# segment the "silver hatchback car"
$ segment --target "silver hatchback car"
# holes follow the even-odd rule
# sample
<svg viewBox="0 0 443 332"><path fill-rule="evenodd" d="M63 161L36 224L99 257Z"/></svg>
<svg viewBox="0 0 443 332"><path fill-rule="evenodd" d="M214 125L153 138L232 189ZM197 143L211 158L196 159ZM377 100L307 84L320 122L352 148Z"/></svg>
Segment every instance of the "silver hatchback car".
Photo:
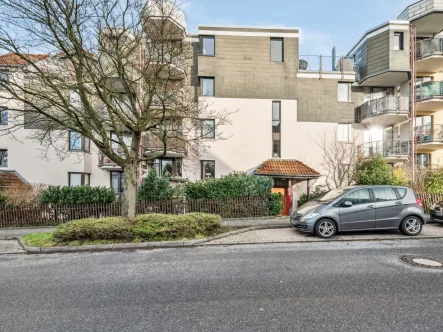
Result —
<svg viewBox="0 0 443 332"><path fill-rule="evenodd" d="M297 229L303 232L313 233L323 238L331 238L338 232L382 229L387 230L398 229L406 235L413 236L419 235L426 221L422 203L410 188L394 186L356 186L335 189L327 193L320 198L303 205L291 215L291 224Z"/></svg>

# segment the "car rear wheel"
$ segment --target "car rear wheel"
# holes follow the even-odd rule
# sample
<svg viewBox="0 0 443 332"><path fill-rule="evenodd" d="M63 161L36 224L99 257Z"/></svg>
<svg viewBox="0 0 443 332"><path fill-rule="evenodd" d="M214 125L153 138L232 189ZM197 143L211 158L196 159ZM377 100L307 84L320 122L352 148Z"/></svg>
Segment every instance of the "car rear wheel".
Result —
<svg viewBox="0 0 443 332"><path fill-rule="evenodd" d="M324 219L319 221L316 225L315 230L316 235L322 238L330 238L334 236L336 234L337 230L335 223L333 221L326 219Z"/></svg>
<svg viewBox="0 0 443 332"><path fill-rule="evenodd" d="M422 222L418 217L412 216L408 216L410 217L405 218L401 224L400 229L401 230L403 234L410 236L415 236L420 234L422 230Z"/></svg>

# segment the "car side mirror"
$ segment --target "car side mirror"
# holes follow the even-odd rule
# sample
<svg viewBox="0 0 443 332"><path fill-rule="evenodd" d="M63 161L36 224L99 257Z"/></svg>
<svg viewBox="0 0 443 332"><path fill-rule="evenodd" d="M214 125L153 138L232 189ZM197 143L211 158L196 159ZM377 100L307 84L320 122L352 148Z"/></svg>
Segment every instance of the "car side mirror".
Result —
<svg viewBox="0 0 443 332"><path fill-rule="evenodd" d="M350 201L346 201L341 205L344 207L352 207L353 205L354 204Z"/></svg>

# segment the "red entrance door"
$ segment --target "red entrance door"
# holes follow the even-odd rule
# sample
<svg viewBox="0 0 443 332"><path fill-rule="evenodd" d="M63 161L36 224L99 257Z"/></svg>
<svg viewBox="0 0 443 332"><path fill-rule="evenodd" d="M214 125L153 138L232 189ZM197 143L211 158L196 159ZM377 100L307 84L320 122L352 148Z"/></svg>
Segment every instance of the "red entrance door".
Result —
<svg viewBox="0 0 443 332"><path fill-rule="evenodd" d="M288 193L288 188L272 188L272 193L279 193L282 195L283 207L282 212L281 210L281 215L285 216L289 216L290 202L290 197Z"/></svg>

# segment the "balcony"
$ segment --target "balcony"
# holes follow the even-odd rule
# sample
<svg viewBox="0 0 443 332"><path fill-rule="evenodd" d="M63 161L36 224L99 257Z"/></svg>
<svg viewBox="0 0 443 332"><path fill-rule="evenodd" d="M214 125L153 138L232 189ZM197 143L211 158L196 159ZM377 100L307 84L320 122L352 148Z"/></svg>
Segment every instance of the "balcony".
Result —
<svg viewBox="0 0 443 332"><path fill-rule="evenodd" d="M144 29L149 38L153 40L182 40L185 38L186 22L185 14L180 9L177 5L172 2L166 0L161 2L153 1L149 1L144 16L145 16Z"/></svg>
<svg viewBox="0 0 443 332"><path fill-rule="evenodd" d="M383 127L401 123L407 120L409 115L409 98L404 96L396 97L398 96L387 96L377 99L368 101L359 107L358 114L359 122L368 126L372 126Z"/></svg>
<svg viewBox="0 0 443 332"><path fill-rule="evenodd" d="M186 151L186 142L181 139L177 137L167 138L166 149L166 154L161 157L180 158L185 157ZM157 136L152 134L148 134L144 139L144 145L145 155L150 156L160 153L164 152L164 144L161 139L161 138Z"/></svg>
<svg viewBox="0 0 443 332"><path fill-rule="evenodd" d="M344 80L351 81L355 81L354 59L341 56L333 56L303 55L299 55L299 75L308 74L312 74L312 72L316 72L319 74L321 79L323 74L325 78L338 78Z"/></svg>
<svg viewBox="0 0 443 332"><path fill-rule="evenodd" d="M101 152L99 154L99 158L98 167L99 167L103 170L107 170L111 171L116 170L121 170L122 168Z"/></svg>
<svg viewBox="0 0 443 332"><path fill-rule="evenodd" d="M415 127L415 131L416 143L417 151L420 152L435 151L443 148L443 125L427 125L423 126Z"/></svg>
<svg viewBox="0 0 443 332"><path fill-rule="evenodd" d="M416 97L417 104L416 107L416 111L418 115L428 115L443 109L443 82L440 81L436 82L428 82L422 83L417 86Z"/></svg>
<svg viewBox="0 0 443 332"><path fill-rule="evenodd" d="M417 72L430 72L434 73L443 70L443 38L431 38L423 40L417 42L417 52L416 50L417 58L417 64L416 66Z"/></svg>
<svg viewBox="0 0 443 332"><path fill-rule="evenodd" d="M410 151L410 142L401 140L386 140L384 141L370 142L360 146L360 152L363 158L368 158L373 157L379 155L383 157L386 161L390 163L401 162L408 160Z"/></svg>

